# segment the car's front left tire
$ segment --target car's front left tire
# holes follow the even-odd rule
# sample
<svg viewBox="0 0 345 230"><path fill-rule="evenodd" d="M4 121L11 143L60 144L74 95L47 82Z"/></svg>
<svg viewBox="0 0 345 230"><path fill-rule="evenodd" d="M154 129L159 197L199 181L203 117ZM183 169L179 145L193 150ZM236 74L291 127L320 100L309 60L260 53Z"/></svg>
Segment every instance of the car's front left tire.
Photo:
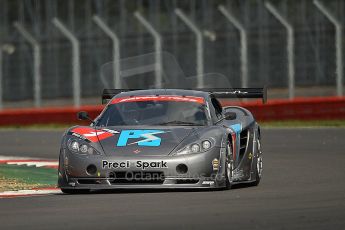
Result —
<svg viewBox="0 0 345 230"><path fill-rule="evenodd" d="M233 174L234 166L233 155L231 147L231 145L228 141L226 148L225 171L225 188L227 189L231 189L233 182Z"/></svg>
<svg viewBox="0 0 345 230"><path fill-rule="evenodd" d="M258 150L257 148L258 154L256 159L255 170L255 180L252 184L253 186L257 186L260 182L262 176L263 164L263 159L261 149L261 144L259 139L257 140L258 146Z"/></svg>

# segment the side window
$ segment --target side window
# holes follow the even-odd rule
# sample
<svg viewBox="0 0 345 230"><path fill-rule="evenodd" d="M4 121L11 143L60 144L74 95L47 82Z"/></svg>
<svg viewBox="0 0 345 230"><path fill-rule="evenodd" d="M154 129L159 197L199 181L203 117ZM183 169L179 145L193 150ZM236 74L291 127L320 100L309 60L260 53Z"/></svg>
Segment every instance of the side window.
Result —
<svg viewBox="0 0 345 230"><path fill-rule="evenodd" d="M222 109L221 105L217 99L213 98L211 98L211 101L213 106L215 110L216 115L218 119L222 118Z"/></svg>

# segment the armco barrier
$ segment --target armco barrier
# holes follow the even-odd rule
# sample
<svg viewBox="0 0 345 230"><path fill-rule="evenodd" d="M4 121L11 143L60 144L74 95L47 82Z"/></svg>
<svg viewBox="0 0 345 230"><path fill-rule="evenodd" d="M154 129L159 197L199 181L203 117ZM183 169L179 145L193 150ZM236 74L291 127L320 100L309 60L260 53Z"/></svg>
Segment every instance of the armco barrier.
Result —
<svg viewBox="0 0 345 230"><path fill-rule="evenodd" d="M345 119L345 97L322 97L318 98L299 98L292 100L270 100L267 104L263 104L259 101L245 103L239 104L248 109L253 113L257 120L261 121L296 120L316 120ZM229 105L230 104L224 103L223 106Z"/></svg>
<svg viewBox="0 0 345 230"><path fill-rule="evenodd" d="M0 126L24 125L43 124L80 124L83 122L78 121L76 113L79 111L86 111L89 113L90 117L94 118L100 113L104 106L84 106L77 109L72 107L54 108L31 109L27 109L5 110L0 113Z"/></svg>
<svg viewBox="0 0 345 230"><path fill-rule="evenodd" d="M248 109L253 113L257 120L262 121L293 120L313 120L336 119L345 119L345 97L329 97L325 98L300 98L293 100L272 100L265 104L260 101L246 102L238 104ZM83 110L89 113L90 117L95 118L100 113L104 106L84 106L78 109L72 107L56 108L28 109L18 109L14 110L10 109L0 112L0 126L26 125L41 124L81 124L81 122L77 120L76 113ZM223 101L223 106L233 105Z"/></svg>

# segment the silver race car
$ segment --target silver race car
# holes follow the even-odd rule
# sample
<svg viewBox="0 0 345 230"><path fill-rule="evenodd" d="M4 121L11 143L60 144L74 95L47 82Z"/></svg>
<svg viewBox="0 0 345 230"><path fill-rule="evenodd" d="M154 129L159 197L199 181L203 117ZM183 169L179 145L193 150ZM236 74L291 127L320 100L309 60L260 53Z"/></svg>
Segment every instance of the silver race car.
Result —
<svg viewBox="0 0 345 230"><path fill-rule="evenodd" d="M62 139L59 161L58 180L58 185L64 193L76 193L99 189L142 188L231 188L233 184L244 183L259 185L262 173L262 154L260 142L260 127L248 109L236 106L222 107L219 98L261 98L266 99L266 90L261 88L241 88L237 89L204 89L192 90L172 89L126 90L110 89L104 90L102 98L106 105L101 114L93 121L86 112L78 112L78 118L82 120L91 120L91 126L75 126L66 131Z"/></svg>

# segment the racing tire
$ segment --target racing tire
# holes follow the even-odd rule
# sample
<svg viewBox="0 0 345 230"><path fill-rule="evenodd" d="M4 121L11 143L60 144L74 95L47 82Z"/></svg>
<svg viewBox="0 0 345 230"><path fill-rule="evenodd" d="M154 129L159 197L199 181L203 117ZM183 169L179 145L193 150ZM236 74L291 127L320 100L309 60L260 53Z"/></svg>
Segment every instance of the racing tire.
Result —
<svg viewBox="0 0 345 230"><path fill-rule="evenodd" d="M230 190L233 184L233 171L234 167L233 154L232 152L230 143L228 141L226 148L225 166L225 189Z"/></svg>
<svg viewBox="0 0 345 230"><path fill-rule="evenodd" d="M86 194L90 192L90 190L88 189L65 189L61 188L61 191L65 194Z"/></svg>
<svg viewBox="0 0 345 230"><path fill-rule="evenodd" d="M262 176L263 165L263 161L261 149L261 144L259 139L258 141L258 155L256 159L255 170L255 178L254 182L251 183L252 186L258 186L261 180Z"/></svg>

